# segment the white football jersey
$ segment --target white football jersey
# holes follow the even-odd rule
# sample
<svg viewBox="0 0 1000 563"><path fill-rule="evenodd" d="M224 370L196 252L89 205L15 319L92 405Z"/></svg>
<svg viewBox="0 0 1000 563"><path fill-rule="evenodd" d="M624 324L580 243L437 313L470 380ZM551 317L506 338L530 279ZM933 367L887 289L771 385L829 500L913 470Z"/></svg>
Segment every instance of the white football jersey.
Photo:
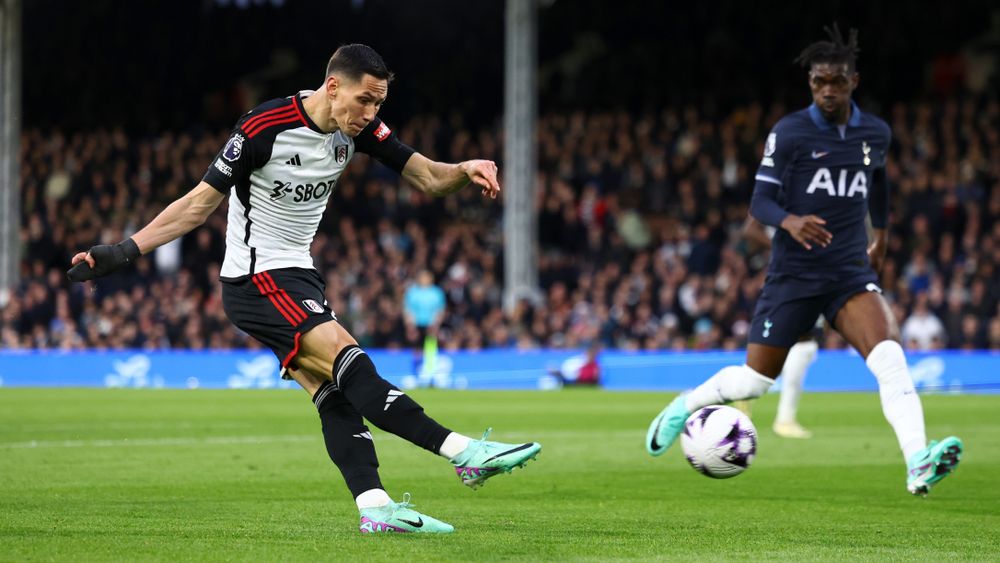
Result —
<svg viewBox="0 0 1000 563"><path fill-rule="evenodd" d="M220 276L225 281L239 280L257 273L278 268L314 268L310 248L329 198L338 180L356 151L368 153L400 173L414 150L399 142L387 125L377 118L354 139L340 131L325 133L309 118L302 105L302 98L311 95L312 91L303 91L289 98L273 100L259 106L242 117L225 145L207 171L204 180L218 190L231 195L228 216L225 257Z"/></svg>

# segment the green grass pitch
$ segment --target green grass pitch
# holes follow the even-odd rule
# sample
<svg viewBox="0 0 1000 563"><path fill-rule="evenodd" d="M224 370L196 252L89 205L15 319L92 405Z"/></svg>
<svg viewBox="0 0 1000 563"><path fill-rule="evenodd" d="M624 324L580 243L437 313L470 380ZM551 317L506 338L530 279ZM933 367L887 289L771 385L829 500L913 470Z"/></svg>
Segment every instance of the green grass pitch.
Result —
<svg viewBox="0 0 1000 563"><path fill-rule="evenodd" d="M754 417L760 436L757 460L745 474L731 480L715 481L698 474L685 463L677 445L662 458L649 458L642 447L647 424L672 395L574 390L547 392L413 391L430 414L449 427L476 437L489 425L502 441L538 440L544 445L538 460L509 475L496 477L477 492L462 486L447 462L395 437L375 431L384 482L394 499L410 491L417 509L454 524L452 536L361 536L353 500L325 452L315 411L302 391L0 389L0 561L158 560L163 561L404 561L680 559L903 560L1000 559L1000 420L997 396L925 396L923 400L930 438L956 434L965 440L966 454L958 472L941 483L926 500L906 494L901 456L875 394L806 394L799 418L817 435L809 441L780 440L769 430L777 398L771 395L756 403Z"/></svg>

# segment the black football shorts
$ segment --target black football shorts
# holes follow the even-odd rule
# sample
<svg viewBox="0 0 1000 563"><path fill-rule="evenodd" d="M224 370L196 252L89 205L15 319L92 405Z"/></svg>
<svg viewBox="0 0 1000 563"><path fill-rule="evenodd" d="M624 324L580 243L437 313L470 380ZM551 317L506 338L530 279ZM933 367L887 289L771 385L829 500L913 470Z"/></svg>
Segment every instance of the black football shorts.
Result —
<svg viewBox="0 0 1000 563"><path fill-rule="evenodd" d="M300 268L282 268L257 273L240 281L223 281L223 303L226 314L237 327L272 349L281 363L283 375L286 368L295 369L294 359L299 350L301 336L316 326L337 319L325 300L325 283L316 270Z"/></svg>

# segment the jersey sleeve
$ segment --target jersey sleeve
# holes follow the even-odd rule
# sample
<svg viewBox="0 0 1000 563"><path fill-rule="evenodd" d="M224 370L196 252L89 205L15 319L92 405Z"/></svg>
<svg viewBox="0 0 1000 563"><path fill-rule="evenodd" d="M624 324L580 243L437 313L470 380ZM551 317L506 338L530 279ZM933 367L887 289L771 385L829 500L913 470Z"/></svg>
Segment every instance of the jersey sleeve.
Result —
<svg viewBox="0 0 1000 563"><path fill-rule="evenodd" d="M755 176L755 185L751 199L750 214L765 226L778 227L788 214L779 202L779 195L787 166L792 161L794 150L794 141L784 120L777 123L771 131L766 140L761 163Z"/></svg>
<svg viewBox="0 0 1000 563"><path fill-rule="evenodd" d="M771 183L781 187L787 165L791 162L794 151L794 141L784 120L777 123L769 134L765 142L762 160L755 176L755 180Z"/></svg>
<svg viewBox="0 0 1000 563"><path fill-rule="evenodd" d="M403 169L415 150L399 140L394 132L380 119L376 117L355 139L355 151L370 155L398 173L402 173Z"/></svg>
<svg viewBox="0 0 1000 563"><path fill-rule="evenodd" d="M225 194L229 193L230 188L238 183L247 181L254 169L260 168L264 163L260 162L264 147L260 146L263 141L252 139L238 126L230 136L223 148L218 153L202 179L217 190Z"/></svg>
<svg viewBox="0 0 1000 563"><path fill-rule="evenodd" d="M872 175L872 188L868 200L869 214L873 228L878 229L885 229L888 223L890 188L886 169L888 152L891 142L891 130L885 124L885 137L882 149L878 155Z"/></svg>
<svg viewBox="0 0 1000 563"><path fill-rule="evenodd" d="M887 164L888 156L891 145L892 139L892 135L891 130L887 124L885 124L885 138L882 150L880 154L880 158L879 167L884 169Z"/></svg>

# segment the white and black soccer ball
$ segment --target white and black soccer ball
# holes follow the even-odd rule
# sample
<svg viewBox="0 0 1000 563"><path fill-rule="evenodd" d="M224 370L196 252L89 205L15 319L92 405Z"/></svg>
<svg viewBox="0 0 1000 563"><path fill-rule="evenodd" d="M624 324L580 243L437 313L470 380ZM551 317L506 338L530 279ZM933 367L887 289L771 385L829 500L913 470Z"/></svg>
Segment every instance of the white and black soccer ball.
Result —
<svg viewBox="0 0 1000 563"><path fill-rule="evenodd" d="M719 479L729 478L738 475L747 469L754 460L757 444L757 432L751 420L742 412L732 407L717 405L713 405L698 410L687 419L681 438L681 444L686 458L693 468L707 476Z"/></svg>

